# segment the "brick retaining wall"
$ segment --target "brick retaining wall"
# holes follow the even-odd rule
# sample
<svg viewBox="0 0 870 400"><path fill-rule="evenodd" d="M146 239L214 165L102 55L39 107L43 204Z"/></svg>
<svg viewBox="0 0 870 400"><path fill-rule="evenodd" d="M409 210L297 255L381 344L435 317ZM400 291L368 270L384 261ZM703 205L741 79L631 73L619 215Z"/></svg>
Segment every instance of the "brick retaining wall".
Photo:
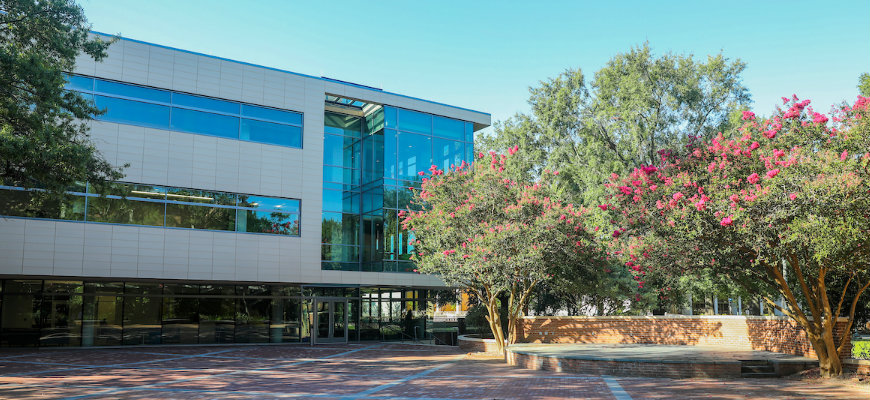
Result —
<svg viewBox="0 0 870 400"><path fill-rule="evenodd" d="M483 339L470 335L462 335L458 337L458 345L461 350L467 352L476 352L497 353L497 346L494 339Z"/></svg>
<svg viewBox="0 0 870 400"><path fill-rule="evenodd" d="M525 317L522 321L523 342L534 343L634 343L680 345L730 345L736 349L773 351L815 358L815 353L803 329L794 321L786 317L734 316L621 316L617 317ZM835 326L835 340L839 340L844 331L846 319L842 317ZM840 358L848 358L851 353L851 344L846 345Z"/></svg>

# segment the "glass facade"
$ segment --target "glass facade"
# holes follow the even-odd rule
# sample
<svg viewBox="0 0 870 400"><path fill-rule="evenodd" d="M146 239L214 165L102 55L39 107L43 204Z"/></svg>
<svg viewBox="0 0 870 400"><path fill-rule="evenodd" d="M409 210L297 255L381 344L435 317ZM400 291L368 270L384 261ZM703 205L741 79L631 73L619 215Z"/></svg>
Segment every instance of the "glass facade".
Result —
<svg viewBox="0 0 870 400"><path fill-rule="evenodd" d="M411 208L409 187L419 187L422 177L417 173L428 170L434 164L443 170L473 159L473 123L389 106L367 109L364 117L328 111L325 116L324 153L324 183L322 227L322 269L385 272L409 272L414 268L409 258L413 248L413 234L401 228L398 211Z"/></svg>
<svg viewBox="0 0 870 400"><path fill-rule="evenodd" d="M427 291L398 288L306 287L289 285L251 284L244 285L173 282L123 282L68 280L8 280L0 280L0 346L9 347L42 346L109 346L155 344L276 343L310 342L313 320L313 303L316 298L347 299L349 308L338 310L336 322L347 323L349 340L393 340L403 338L424 338Z"/></svg>
<svg viewBox="0 0 870 400"><path fill-rule="evenodd" d="M81 92L87 96L91 96L98 108L105 109L105 113L95 118L98 120L205 135L291 147L302 148L303 115L298 112L271 108L159 89L76 75L68 76L67 89Z"/></svg>
<svg viewBox="0 0 870 400"><path fill-rule="evenodd" d="M49 199L40 191L0 185L0 215L5 216L43 218L92 222L240 232L300 236L300 200L201 190L127 183L111 183L104 193L97 193L93 185L87 184L69 191L63 199Z"/></svg>

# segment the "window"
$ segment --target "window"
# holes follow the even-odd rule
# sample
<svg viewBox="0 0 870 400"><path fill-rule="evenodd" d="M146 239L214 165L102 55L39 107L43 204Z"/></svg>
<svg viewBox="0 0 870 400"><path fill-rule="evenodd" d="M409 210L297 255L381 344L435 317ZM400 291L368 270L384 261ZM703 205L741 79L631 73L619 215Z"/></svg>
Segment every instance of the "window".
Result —
<svg viewBox="0 0 870 400"><path fill-rule="evenodd" d="M170 108L167 106L159 105L98 95L94 97L96 108L105 109L105 113L97 117L97 119L112 122L164 129L170 128Z"/></svg>
<svg viewBox="0 0 870 400"><path fill-rule="evenodd" d="M431 115L405 109L398 109L398 126L400 130L411 131L422 133L431 134L432 132L432 117Z"/></svg>
<svg viewBox="0 0 870 400"><path fill-rule="evenodd" d="M463 121L443 117L435 116L434 119L434 135L455 140L464 140L465 132L464 133L465 127Z"/></svg>
<svg viewBox="0 0 870 400"><path fill-rule="evenodd" d="M10 216L76 220L80 221L165 227L277 234L299 236L299 215L302 209L299 200L179 188L120 183L110 183L100 194L93 185L88 185L87 193L69 192L64 200L43 199L42 190L0 186L0 215Z"/></svg>
<svg viewBox="0 0 870 400"><path fill-rule="evenodd" d="M301 113L182 93L75 75L69 75L66 89L79 91L85 96L94 96L96 107L107 110L103 115L95 116L98 120L199 134L298 148L302 148L303 117Z"/></svg>
<svg viewBox="0 0 870 400"><path fill-rule="evenodd" d="M195 133L234 139L239 139L239 118L211 113L178 108L173 108L172 111L170 129L190 133Z"/></svg>

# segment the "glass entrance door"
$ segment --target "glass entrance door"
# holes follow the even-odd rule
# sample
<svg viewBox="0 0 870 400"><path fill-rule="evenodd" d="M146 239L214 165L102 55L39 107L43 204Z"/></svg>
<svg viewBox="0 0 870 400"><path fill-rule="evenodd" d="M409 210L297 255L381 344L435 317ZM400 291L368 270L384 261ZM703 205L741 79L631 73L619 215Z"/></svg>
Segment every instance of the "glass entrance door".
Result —
<svg viewBox="0 0 870 400"><path fill-rule="evenodd" d="M313 338L315 343L326 343L347 342L347 319L348 303L346 299L329 299L319 298L315 300L315 326Z"/></svg>

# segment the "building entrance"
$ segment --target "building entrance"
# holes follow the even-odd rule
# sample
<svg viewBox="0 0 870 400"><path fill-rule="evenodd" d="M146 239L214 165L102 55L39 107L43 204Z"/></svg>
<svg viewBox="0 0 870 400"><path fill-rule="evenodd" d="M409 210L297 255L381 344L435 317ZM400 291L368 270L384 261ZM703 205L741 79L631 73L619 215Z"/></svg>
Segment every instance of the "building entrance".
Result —
<svg viewBox="0 0 870 400"><path fill-rule="evenodd" d="M344 298L321 298L319 297L315 299L315 318L312 338L314 344L323 343L346 343L348 340L348 326L347 322L348 308L348 300Z"/></svg>

